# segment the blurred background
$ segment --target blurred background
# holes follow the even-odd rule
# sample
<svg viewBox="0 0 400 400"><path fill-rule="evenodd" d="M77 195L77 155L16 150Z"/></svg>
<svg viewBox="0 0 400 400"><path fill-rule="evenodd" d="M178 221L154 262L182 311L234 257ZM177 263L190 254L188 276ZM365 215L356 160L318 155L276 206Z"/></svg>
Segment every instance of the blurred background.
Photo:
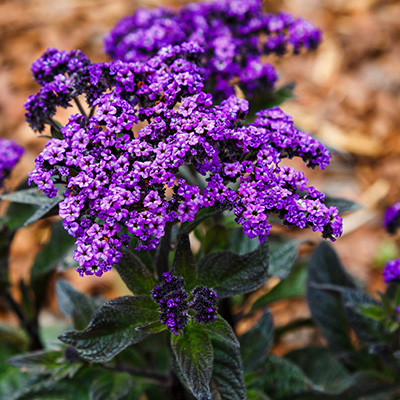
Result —
<svg viewBox="0 0 400 400"><path fill-rule="evenodd" d="M310 184L333 196L352 200L361 204L363 209L344 217L344 235L334 245L345 267L373 292L384 288L381 270L386 260L397 257L396 239L385 233L381 222L385 208L400 199L400 0L265 0L265 11L285 11L309 20L323 31L323 42L316 52L270 60L281 74L278 86L296 81L295 98L286 102L281 108L293 116L297 127L309 132L337 151L330 166L324 171L309 171ZM35 159L46 141L37 137L24 122L23 104L27 97L38 89L31 76L30 66L49 46L64 50L81 49L95 62L107 60L103 50L103 37L121 18L132 13L139 7L153 7L161 5L180 6L184 1L169 2L114 0L1 0L0 6L0 137L12 138L27 149L8 183L8 189L16 188L33 168ZM29 277L28 271L38 250L49 238L49 222L41 221L18 232L12 247L11 276L13 282ZM79 290L109 298L126 293L124 286L114 272L108 273L100 279L95 277L80 278L75 272L62 273ZM272 306L276 325L284 324L295 317L307 315L307 309L302 302L294 300ZM282 342L282 351L295 346L302 339L298 336ZM55 318L56 310L52 294L49 294L49 313L42 318ZM0 320L16 323L6 311L0 308ZM319 237L310 232L304 235L318 241Z"/></svg>

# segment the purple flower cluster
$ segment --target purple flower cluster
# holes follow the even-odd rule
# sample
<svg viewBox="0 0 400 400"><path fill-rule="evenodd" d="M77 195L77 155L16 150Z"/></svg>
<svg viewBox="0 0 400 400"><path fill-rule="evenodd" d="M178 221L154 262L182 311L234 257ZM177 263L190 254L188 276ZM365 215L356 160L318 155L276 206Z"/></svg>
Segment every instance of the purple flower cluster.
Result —
<svg viewBox="0 0 400 400"><path fill-rule="evenodd" d="M125 63L121 61L93 64L89 61L81 62L80 67L67 70L51 60L58 58L52 49L35 63L35 71L46 77L41 90L26 103L28 123L37 130L50 123L57 136L50 140L36 160L35 170L30 173L30 179L51 198L57 194L56 184L65 185L64 199L59 206L59 213L69 234L77 238L74 257L79 263L78 273L100 276L121 258L120 248L134 237L138 243L136 250L157 248L167 223L192 221L200 208L211 207L231 211L248 236L265 241L271 227L267 220L271 213L277 214L285 225L312 229L333 240L342 233L342 220L336 208L324 205L324 195L312 187L307 187L308 180L303 173L280 162L287 158L300 157L310 167L326 168L331 156L324 146L308 134L295 128L290 117L277 107L259 112L254 123L245 124L248 107L248 101L231 96L215 106L212 96L202 91L203 81L196 63L203 52L195 43L185 43L179 46L167 46L146 62ZM68 122L59 129L53 118L52 106L69 106L81 94L86 96L88 112L71 115ZM64 80L69 82L66 92L67 104L61 104L46 98L51 106L42 108L42 89ZM205 177L205 188L182 178L182 168L191 168ZM81 60L88 60L82 53L70 52Z"/></svg>
<svg viewBox="0 0 400 400"><path fill-rule="evenodd" d="M213 2L190 3L176 11L168 8L140 9L131 16L123 18L105 38L105 50L113 59L126 61L147 60L162 47L171 44L179 44L186 41L194 41L204 47L205 51L202 61L202 74L205 78L207 92L213 93L214 97L220 100L234 94L233 84L238 84L248 97L273 88L278 77L273 66L263 62L262 57L272 53L281 56L289 52L297 55L302 48L315 49L321 41L321 31L317 29L308 21L295 18L287 13L271 14L263 13L261 0L217 0Z"/></svg>
<svg viewBox="0 0 400 400"><path fill-rule="evenodd" d="M23 148L13 141L2 138L0 138L0 189L3 185L3 181L7 178L14 167L17 163L24 152Z"/></svg>
<svg viewBox="0 0 400 400"><path fill-rule="evenodd" d="M193 317L194 321L198 323L205 324L209 323L214 322L217 316L217 312L216 305L218 297L217 293L204 286L196 286L191 293L193 297L193 299L190 304L190 307L194 309L196 313Z"/></svg>
<svg viewBox="0 0 400 400"><path fill-rule="evenodd" d="M387 209L384 217L383 224L389 234L395 234L398 229L399 229L400 225L400 201L395 204Z"/></svg>
<svg viewBox="0 0 400 400"><path fill-rule="evenodd" d="M189 308L193 308L196 312L192 318L196 323L207 324L215 321L217 314L216 304L218 297L217 293L204 286L198 286L193 289L191 293L193 299L189 304L187 300L188 294L184 288L185 284L184 279L180 276L174 276L168 272L164 273L160 284L154 287L151 293L153 298L160 307L160 320L162 324L166 324L171 331L176 334L186 326L190 318L188 312Z"/></svg>
<svg viewBox="0 0 400 400"><path fill-rule="evenodd" d="M383 274L385 283L390 283L388 282L395 281L400 282L400 259L393 259L395 260L388 261L383 271Z"/></svg>
<svg viewBox="0 0 400 400"><path fill-rule="evenodd" d="M180 276L173 276L167 271L163 276L161 283L153 288L151 293L154 299L160 307L160 319L161 323L166 325L175 335L186 326L189 321L189 316L187 312L189 305L187 300L188 294L184 288L185 283L183 278Z"/></svg>

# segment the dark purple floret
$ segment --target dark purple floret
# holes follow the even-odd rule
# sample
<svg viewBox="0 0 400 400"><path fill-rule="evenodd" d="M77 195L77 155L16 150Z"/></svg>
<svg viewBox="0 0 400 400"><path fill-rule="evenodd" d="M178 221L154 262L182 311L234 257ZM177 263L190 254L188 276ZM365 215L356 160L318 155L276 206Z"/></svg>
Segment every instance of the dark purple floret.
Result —
<svg viewBox="0 0 400 400"><path fill-rule="evenodd" d="M396 259L388 262L387 262L385 267L383 271L383 274L385 283L388 283L392 281L395 281L400 283L400 259Z"/></svg>
<svg viewBox="0 0 400 400"><path fill-rule="evenodd" d="M0 138L0 188L3 186L4 180L8 177L12 170L15 166L24 152L23 148L13 141L2 138Z"/></svg>
<svg viewBox="0 0 400 400"><path fill-rule="evenodd" d="M397 202L397 203L387 209L384 217L383 224L389 234L395 234L398 229L399 229L400 225L400 202Z"/></svg>
<svg viewBox="0 0 400 400"><path fill-rule="evenodd" d="M191 292L193 299L190 304L190 308L194 309L196 312L193 317L194 321L202 324L206 324L214 322L217 316L217 310L216 305L218 298L218 296L216 292L204 286L197 286Z"/></svg>
<svg viewBox="0 0 400 400"><path fill-rule="evenodd" d="M290 52L297 54L303 49L315 49L321 41L321 31L317 29L308 21L295 18L288 13L268 14L263 12L261 0L217 0L202 2L190 3L176 10L164 8L140 9L133 15L122 19L105 38L105 50L113 59L127 61L147 60L156 54L159 48L168 45L175 45L187 41L193 41L203 46L205 50L201 65L203 75L205 79L205 90L213 94L216 99L221 100L234 94L234 84L238 84L248 97L274 88L277 77L274 67L262 61L262 57L272 53L281 56Z"/></svg>
<svg viewBox="0 0 400 400"><path fill-rule="evenodd" d="M187 299L188 295L184 288L184 279L180 276L174 276L167 272L163 274L160 284L154 287L151 293L154 299L159 306L160 316L160 320L162 324L166 324L169 330L176 334L186 326L189 320L189 316L187 312L189 305L186 299Z"/></svg>

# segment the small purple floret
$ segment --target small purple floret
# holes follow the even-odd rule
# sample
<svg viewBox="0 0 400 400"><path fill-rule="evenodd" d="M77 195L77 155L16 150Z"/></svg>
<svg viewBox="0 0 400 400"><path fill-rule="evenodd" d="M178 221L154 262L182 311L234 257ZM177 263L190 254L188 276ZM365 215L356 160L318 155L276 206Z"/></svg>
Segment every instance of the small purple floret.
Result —
<svg viewBox="0 0 400 400"><path fill-rule="evenodd" d="M190 308L192 308L197 312L193 317L195 322L203 324L207 324L215 321L217 314L216 304L217 302L218 296L216 292L204 286L196 286L191 293L193 297L193 299L190 304Z"/></svg>
<svg viewBox="0 0 400 400"><path fill-rule="evenodd" d="M3 185L4 180L8 177L12 170L15 166L24 152L23 148L13 141L2 138L0 138L0 189Z"/></svg>
<svg viewBox="0 0 400 400"><path fill-rule="evenodd" d="M387 232L394 235L399 228L400 226L400 201L387 209L384 217L383 224L387 231Z"/></svg>

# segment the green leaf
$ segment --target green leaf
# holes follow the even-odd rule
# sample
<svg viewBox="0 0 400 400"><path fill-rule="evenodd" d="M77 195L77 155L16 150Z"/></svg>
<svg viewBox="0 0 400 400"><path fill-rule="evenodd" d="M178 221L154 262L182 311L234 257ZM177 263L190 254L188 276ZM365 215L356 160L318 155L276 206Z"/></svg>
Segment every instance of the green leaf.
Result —
<svg viewBox="0 0 400 400"><path fill-rule="evenodd" d="M63 334L58 338L65 343L74 346L81 357L89 361L96 362L106 362L110 360L117 354L132 344L139 342L150 334L145 331L141 331L136 329L152 323L158 321L158 305L148 296L125 296L110 301L106 303L95 313L89 326L83 331L71 331Z"/></svg>
<svg viewBox="0 0 400 400"><path fill-rule="evenodd" d="M251 252L255 250L259 245L259 241L257 237L253 238L250 238L244 233L242 228L236 228L237 225L235 221L235 228L229 238L225 247L225 249L234 251L239 254L246 254Z"/></svg>
<svg viewBox="0 0 400 400"><path fill-rule="evenodd" d="M133 377L126 373L118 373L102 372L98 378L94 380L90 388L89 396L89 400L125 400L132 390L134 385Z"/></svg>
<svg viewBox="0 0 400 400"><path fill-rule="evenodd" d="M58 221L53 224L52 233L50 240L40 252L37 257L31 270L31 286L35 294L35 301L37 310L46 292L47 286L47 282L51 274L69 252L74 245L75 239L66 232L62 225L62 221Z"/></svg>
<svg viewBox="0 0 400 400"><path fill-rule="evenodd" d="M307 301L314 321L322 331L332 348L338 351L351 351L353 348L349 335L349 328L342 304L341 299L336 296L331 295L317 286L323 284L342 286L346 288L355 288L355 284L353 280L344 270L336 254L330 245L323 241L316 249L311 258L308 274L307 283Z"/></svg>
<svg viewBox="0 0 400 400"><path fill-rule="evenodd" d="M282 279L286 278L290 272L298 256L298 251L300 243L298 240L288 240L284 238L280 237L271 237L269 240L269 264L270 262L268 274Z"/></svg>
<svg viewBox="0 0 400 400"><path fill-rule="evenodd" d="M273 302L283 299L291 298L296 297L300 297L304 296L306 289L307 270L306 265L301 264L293 268L288 277L284 279L274 287L267 293L256 300L252 306L253 310L263 307Z"/></svg>
<svg viewBox="0 0 400 400"><path fill-rule="evenodd" d="M217 318L214 322L204 325L205 330L212 334L213 334L222 339L226 342L235 347L240 347L239 341L232 328L225 319L224 319L217 313Z"/></svg>
<svg viewBox="0 0 400 400"><path fill-rule="evenodd" d="M311 382L300 368L288 360L271 355L269 355L261 367L260 378L252 385L251 389L260 389L274 400L289 399L294 399L296 394L307 392L315 388L314 384Z"/></svg>
<svg viewBox="0 0 400 400"><path fill-rule="evenodd" d="M229 251L222 251L210 254L202 258L198 265L198 277L200 283L216 290L220 297L230 297L239 294L247 293L258 289L264 282L266 278L268 270L268 244L264 241L254 252L244 255L235 254Z"/></svg>
<svg viewBox="0 0 400 400"><path fill-rule="evenodd" d="M219 210L215 207L208 207L200 210L196 215L195 219L192 221L190 221L182 223L179 230L178 237L183 234L185 233L189 233L195 229L198 225L206 219L217 215L221 213L222 211L223 210Z"/></svg>
<svg viewBox="0 0 400 400"><path fill-rule="evenodd" d="M61 400L88 400L88 395L87 382L83 380L71 379L67 379L56 381L51 377L47 379L39 379L35 382L31 382L26 385L11 398L11 400Z"/></svg>
<svg viewBox="0 0 400 400"><path fill-rule="evenodd" d="M81 367L82 363L71 363L67 361L61 351L45 350L37 351L16 356L8 360L9 363L25 372L35 375L50 375L54 381L61 380L67 377L72 378Z"/></svg>
<svg viewBox="0 0 400 400"><path fill-rule="evenodd" d="M348 384L349 373L339 361L335 357L331 350L325 347L306 347L306 348L295 350L286 355L285 358L293 362L303 370L309 379L326 391L342 391Z"/></svg>
<svg viewBox="0 0 400 400"><path fill-rule="evenodd" d="M250 108L246 122L253 121L255 118L255 113L263 109L270 108L281 105L285 101L294 97L294 93L295 83L291 82L283 86L276 90L267 90L261 93L254 95L250 101Z"/></svg>
<svg viewBox="0 0 400 400"><path fill-rule="evenodd" d="M11 193L4 194L0 196L0 200L5 200L17 203L28 204L39 206L47 205L49 203L49 199L42 191L37 188L30 188L21 190Z"/></svg>
<svg viewBox="0 0 400 400"><path fill-rule="evenodd" d="M182 234L177 246L172 266L172 270L173 274L181 276L185 279L186 289L189 292L197 285L196 265L193 254L191 250L189 237L188 234Z"/></svg>
<svg viewBox="0 0 400 400"><path fill-rule="evenodd" d="M149 295L156 283L152 275L145 265L140 261L138 257L131 252L127 250L123 250L121 260L114 266L129 290L136 295Z"/></svg>
<svg viewBox="0 0 400 400"><path fill-rule="evenodd" d="M271 400L271 398L262 392L262 391L254 389L249 389L247 392L247 396L248 400Z"/></svg>
<svg viewBox="0 0 400 400"><path fill-rule="evenodd" d="M214 249L221 249L221 246L225 244L227 240L228 235L226 227L219 224L217 224L212 227L208 229L202 242L202 247L204 254L208 254Z"/></svg>
<svg viewBox="0 0 400 400"><path fill-rule="evenodd" d="M214 360L212 374L212 380L215 386L221 400L247 400L247 395L243 375L243 369L239 350L237 346L234 346L230 343L215 337L211 339L214 352Z"/></svg>
<svg viewBox="0 0 400 400"><path fill-rule="evenodd" d="M333 206L337 208L340 214L345 213L356 211L362 208L363 207L359 204L355 202L348 200L329 196L325 196L325 200L324 201L326 206L329 207Z"/></svg>
<svg viewBox="0 0 400 400"><path fill-rule="evenodd" d="M56 292L59 311L65 316L72 319L74 328L80 330L84 329L90 322L93 315L99 306L96 301L82 293L76 291L66 280L59 280L56 284Z"/></svg>
<svg viewBox="0 0 400 400"><path fill-rule="evenodd" d="M259 367L265 360L268 356L269 349L272 345L274 332L273 327L272 314L266 309L263 314L255 326L239 338L244 369L246 371L252 371Z"/></svg>
<svg viewBox="0 0 400 400"><path fill-rule="evenodd" d="M380 342L384 340L382 329L382 325L377 321L367 317L362 314L359 309L359 305L373 305L377 306L379 303L365 294L356 290L342 289L341 292L342 301L345 313L350 326L362 344L367 345L372 345Z"/></svg>
<svg viewBox="0 0 400 400"><path fill-rule="evenodd" d="M48 200L45 204L39 206L35 212L24 222L24 226L27 226L32 223L42 218L50 216L58 215L58 205L64 198L64 194L60 192L53 198L49 199Z"/></svg>
<svg viewBox="0 0 400 400"><path fill-rule="evenodd" d="M359 312L365 316L374 320L379 321L379 322L383 320L385 315L383 310L381 306L379 305L369 304L371 305L359 305L358 308Z"/></svg>
<svg viewBox="0 0 400 400"><path fill-rule="evenodd" d="M200 325L195 325L191 320L184 330L182 336L171 334L171 346L180 370L184 378L184 382L198 400L211 400L210 381L212 373L213 363L213 348L209 337L205 329Z"/></svg>

